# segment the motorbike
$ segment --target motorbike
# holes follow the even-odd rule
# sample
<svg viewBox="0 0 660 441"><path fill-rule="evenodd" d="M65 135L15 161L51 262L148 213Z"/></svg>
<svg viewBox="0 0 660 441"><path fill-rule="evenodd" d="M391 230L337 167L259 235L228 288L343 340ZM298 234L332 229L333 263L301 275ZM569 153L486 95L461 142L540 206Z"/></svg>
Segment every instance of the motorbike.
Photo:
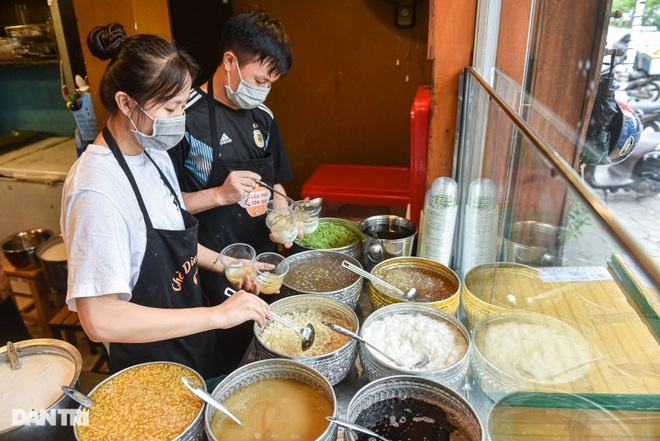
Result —
<svg viewBox="0 0 660 441"><path fill-rule="evenodd" d="M636 102L634 101L627 104L636 112L640 119L644 130L649 129L655 131L660 132L660 102L650 101L640 101Z"/></svg>
<svg viewBox="0 0 660 441"><path fill-rule="evenodd" d="M651 197L660 193L660 132L652 131L645 131L641 133L640 139L632 153L623 161L608 165L586 165L584 172L584 180L593 188L602 190L606 202L609 194L614 193L620 190L634 193L638 198Z"/></svg>
<svg viewBox="0 0 660 441"><path fill-rule="evenodd" d="M612 59L608 72L602 75L593 105L585 142L580 157L580 166L585 182L593 188L602 190L606 201L609 194L620 190L633 192L639 197L650 197L660 193L660 132L647 130L643 131L639 114L628 105L617 100L614 93L615 85L613 70L615 52L610 52Z"/></svg>
<svg viewBox="0 0 660 441"><path fill-rule="evenodd" d="M628 96L633 99L657 101L660 97L660 75L652 75L640 70L633 70L622 80L618 81L617 90L625 91Z"/></svg>

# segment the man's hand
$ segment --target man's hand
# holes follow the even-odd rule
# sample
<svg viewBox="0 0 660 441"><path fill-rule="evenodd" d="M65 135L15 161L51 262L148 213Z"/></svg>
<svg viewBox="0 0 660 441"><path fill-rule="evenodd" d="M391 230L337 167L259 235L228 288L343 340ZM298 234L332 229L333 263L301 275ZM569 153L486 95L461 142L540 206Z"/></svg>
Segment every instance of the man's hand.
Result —
<svg viewBox="0 0 660 441"><path fill-rule="evenodd" d="M261 179L260 175L256 173L248 171L231 171L224 182L217 190L221 192L225 205L229 205L243 200L257 186L256 181Z"/></svg>

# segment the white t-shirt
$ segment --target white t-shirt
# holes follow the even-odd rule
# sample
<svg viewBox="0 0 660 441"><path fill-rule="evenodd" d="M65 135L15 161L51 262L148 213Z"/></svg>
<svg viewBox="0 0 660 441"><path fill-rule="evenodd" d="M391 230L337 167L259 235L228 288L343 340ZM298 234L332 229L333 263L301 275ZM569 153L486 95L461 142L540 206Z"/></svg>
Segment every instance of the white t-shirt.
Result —
<svg viewBox="0 0 660 441"><path fill-rule="evenodd" d="M67 304L72 311L77 311L75 299L81 297L90 297L118 293L123 300L130 300L132 291L137 281L146 246L146 226L135 195L128 179L110 150L102 146L91 144L71 168L64 183L60 224L68 256L68 279ZM124 156L138 186L153 225L155 229L184 230L184 221L171 193L162 180L153 163L142 153L136 156ZM168 153L149 149L149 154L167 178L183 204L176 176Z"/></svg>

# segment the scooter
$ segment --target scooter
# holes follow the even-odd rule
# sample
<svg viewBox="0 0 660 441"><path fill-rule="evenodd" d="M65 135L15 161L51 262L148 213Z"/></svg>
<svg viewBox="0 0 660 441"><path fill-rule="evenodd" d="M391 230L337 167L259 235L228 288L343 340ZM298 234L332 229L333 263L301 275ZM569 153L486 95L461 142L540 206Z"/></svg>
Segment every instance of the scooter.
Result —
<svg viewBox="0 0 660 441"><path fill-rule="evenodd" d="M625 91L629 97L644 100L657 101L660 97L660 75L650 75L643 71L639 70L635 70L629 72L626 79L617 83L617 90Z"/></svg>
<svg viewBox="0 0 660 441"><path fill-rule="evenodd" d="M643 131L640 140L631 154L621 162L609 165L586 165L584 172L584 180L593 188L602 190L606 201L610 193L615 193L620 190L635 193L638 198L654 196L660 192L660 132L652 131Z"/></svg>
<svg viewBox="0 0 660 441"><path fill-rule="evenodd" d="M643 129L650 129L657 132L660 132L660 102L652 101L632 101L627 104L636 112L642 123Z"/></svg>

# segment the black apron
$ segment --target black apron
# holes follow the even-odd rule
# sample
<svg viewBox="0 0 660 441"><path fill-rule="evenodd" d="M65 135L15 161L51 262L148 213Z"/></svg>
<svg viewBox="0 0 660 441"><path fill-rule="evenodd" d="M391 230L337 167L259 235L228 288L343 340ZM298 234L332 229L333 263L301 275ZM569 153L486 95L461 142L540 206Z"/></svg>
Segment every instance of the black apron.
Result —
<svg viewBox="0 0 660 441"><path fill-rule="evenodd" d="M217 207L194 215L199 221L199 242L206 247L219 252L225 247L234 243L247 243L254 247L257 254L268 251L277 252L277 244L269 240L269 230L265 223L266 214L253 217L238 202L230 205ZM270 186L274 185L274 166L272 153L265 151L265 157L246 160L232 160L218 159L220 155L213 88L213 77L208 81L207 102L209 113L209 127L214 160L207 184L208 188L222 185L231 171L251 171L260 175L262 181ZM253 322L249 321L232 328L216 331L214 369L226 375L238 367L253 337ZM227 299L223 294L225 287L232 287L224 275L200 269L200 278L202 289L212 305L218 305ZM276 301L280 296L259 296L267 302Z"/></svg>
<svg viewBox="0 0 660 441"><path fill-rule="evenodd" d="M185 230L166 230L154 228L134 178L120 150L107 127L103 131L103 135L111 150L128 179L133 189L145 221L147 233L146 247L138 279L132 293L131 302L148 307L174 309L201 307L204 303L201 287L198 283L197 264L197 220L189 213L181 207L175 191L160 169L145 151L146 155L156 168L161 178L172 194L182 214ZM210 369L213 332L203 332L184 337L148 343L131 344L123 343L110 343L109 362L110 372L114 373L128 367L141 363L157 361L168 361L180 363L194 369L205 378L216 375Z"/></svg>

